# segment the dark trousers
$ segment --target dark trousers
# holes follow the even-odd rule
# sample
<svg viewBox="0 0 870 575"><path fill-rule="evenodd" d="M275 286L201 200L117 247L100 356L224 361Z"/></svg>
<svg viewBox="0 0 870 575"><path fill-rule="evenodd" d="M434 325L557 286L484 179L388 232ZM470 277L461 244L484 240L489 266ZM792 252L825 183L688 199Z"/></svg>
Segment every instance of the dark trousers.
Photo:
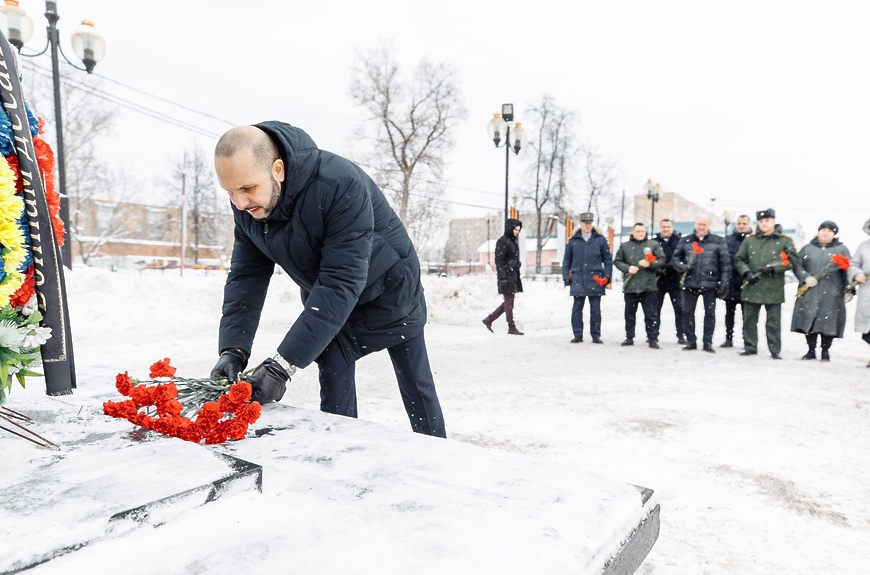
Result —
<svg viewBox="0 0 870 575"><path fill-rule="evenodd" d="M761 307L764 306L766 311L766 334L769 352L779 355L781 348L781 304L759 304L743 301L744 316L743 325L744 350L758 352L758 323Z"/></svg>
<svg viewBox="0 0 870 575"><path fill-rule="evenodd" d="M716 291L714 288L684 288L683 293L683 299L685 315L685 328L687 340L690 344L697 342L696 329L696 321L695 314L697 302L700 296L703 300L704 312L703 335L702 340L704 345L712 345L712 341L715 325Z"/></svg>
<svg viewBox="0 0 870 575"><path fill-rule="evenodd" d="M440 437L446 437L445 425L430 366L423 331L419 335L388 348L404 406L414 432ZM338 344L334 340L317 359L321 392L321 411L351 417L357 417L357 403L355 383L355 362L347 362Z"/></svg>
<svg viewBox="0 0 870 575"><path fill-rule="evenodd" d="M515 299L515 293L503 293L503 301L494 311L489 314L485 320L486 322L491 324L493 322L504 313L509 328L514 328L515 326L513 315L513 311Z"/></svg>
<svg viewBox="0 0 870 575"><path fill-rule="evenodd" d="M684 319L685 315L683 302L682 289L678 287L667 291L659 291L658 312L660 318L666 294L669 298L673 309L675 321L676 335L678 339L682 338L685 333Z"/></svg>
<svg viewBox="0 0 870 575"><path fill-rule="evenodd" d="M733 339L733 336L735 328L736 309L739 304L741 310L741 321L743 321L744 311L743 303L739 300L727 299L729 300L725 300L725 317L726 339Z"/></svg>
<svg viewBox="0 0 870 575"><path fill-rule="evenodd" d="M590 305L590 334L593 339L598 339L601 335L601 315L600 306L601 296L577 296L573 296L573 303L571 319L572 329L574 337L582 337L584 328L583 315L586 297L588 297Z"/></svg>
<svg viewBox="0 0 870 575"><path fill-rule="evenodd" d="M639 303L642 307L647 338L651 340L658 340L659 331L658 302L659 298L657 290L637 293L624 293L625 309L625 322L626 338L631 339L635 338L636 315Z"/></svg>

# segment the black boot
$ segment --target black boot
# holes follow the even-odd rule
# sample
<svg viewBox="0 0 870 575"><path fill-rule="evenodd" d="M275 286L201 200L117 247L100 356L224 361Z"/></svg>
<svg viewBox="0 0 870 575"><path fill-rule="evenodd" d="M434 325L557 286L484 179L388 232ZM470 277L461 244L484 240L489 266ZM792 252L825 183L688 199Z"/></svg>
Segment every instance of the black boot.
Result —
<svg viewBox="0 0 870 575"><path fill-rule="evenodd" d="M519 331L515 326L510 326L509 329L508 334L511 335L524 335L524 332Z"/></svg>
<svg viewBox="0 0 870 575"><path fill-rule="evenodd" d="M833 342L833 336L823 335L821 337L821 360L826 362L830 360L829 350Z"/></svg>
<svg viewBox="0 0 870 575"><path fill-rule="evenodd" d="M733 346L733 341L731 337L726 337L724 343L719 347L724 348L732 348Z"/></svg>
<svg viewBox="0 0 870 575"><path fill-rule="evenodd" d="M808 352L800 359L804 360L813 360L817 358L816 354L817 334L811 333L813 334L806 334L805 336L808 348Z"/></svg>

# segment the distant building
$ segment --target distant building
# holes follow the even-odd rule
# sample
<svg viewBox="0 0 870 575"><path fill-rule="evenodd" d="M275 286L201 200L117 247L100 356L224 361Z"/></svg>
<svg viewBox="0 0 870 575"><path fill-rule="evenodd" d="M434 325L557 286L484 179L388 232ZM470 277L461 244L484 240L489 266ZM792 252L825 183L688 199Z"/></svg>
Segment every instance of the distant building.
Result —
<svg viewBox="0 0 870 575"><path fill-rule="evenodd" d="M73 261L86 259L88 265L119 268L179 268L183 256L185 267L221 268L224 264L232 247L232 218L226 213L200 213L200 240L198 244L194 228L194 214L188 210L185 247L182 252L181 208L156 206L133 203L88 199L77 202L73 210L75 237L70 237Z"/></svg>

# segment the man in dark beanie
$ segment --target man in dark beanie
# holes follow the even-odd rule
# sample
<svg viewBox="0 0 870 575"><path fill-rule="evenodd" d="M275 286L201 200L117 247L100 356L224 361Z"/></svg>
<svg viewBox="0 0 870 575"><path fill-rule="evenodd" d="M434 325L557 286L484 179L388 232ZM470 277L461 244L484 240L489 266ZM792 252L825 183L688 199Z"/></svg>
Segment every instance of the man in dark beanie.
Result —
<svg viewBox="0 0 870 575"><path fill-rule="evenodd" d="M505 225L505 234L496 242L495 253L495 262L497 278L498 293L503 296L503 302L490 314L482 321L486 328L492 333L492 323L504 313L508 326L508 335L525 335L516 326L513 313L515 294L523 291L520 271L521 267L519 252L518 237L522 227L522 222L517 219L507 219Z"/></svg>
<svg viewBox="0 0 870 575"><path fill-rule="evenodd" d="M757 326L761 307L765 306L766 316L766 335L769 351L773 359L781 359L781 306L784 301L784 275L787 270L794 269L797 263L797 255L792 240L778 231L773 208L757 211L758 229L757 234L747 237L741 244L735 257L735 265L743 280L741 295L744 309L743 334L744 348L740 355L747 356L756 355L758 351L758 337Z"/></svg>

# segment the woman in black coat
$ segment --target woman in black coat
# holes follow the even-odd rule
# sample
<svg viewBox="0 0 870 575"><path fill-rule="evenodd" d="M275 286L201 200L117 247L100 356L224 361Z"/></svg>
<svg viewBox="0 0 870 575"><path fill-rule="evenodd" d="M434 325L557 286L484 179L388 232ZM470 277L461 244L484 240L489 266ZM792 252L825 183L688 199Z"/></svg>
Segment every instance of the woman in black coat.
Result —
<svg viewBox="0 0 870 575"><path fill-rule="evenodd" d="M520 272L521 264L519 255L518 236L522 228L522 221L515 219L507 219L505 225L505 234L496 242L495 253L495 262L497 277L498 293L503 296L503 302L490 314L482 321L488 330L492 332L492 323L504 313L508 324L508 334L515 335L525 335L516 328L513 313L515 294L523 291Z"/></svg>

